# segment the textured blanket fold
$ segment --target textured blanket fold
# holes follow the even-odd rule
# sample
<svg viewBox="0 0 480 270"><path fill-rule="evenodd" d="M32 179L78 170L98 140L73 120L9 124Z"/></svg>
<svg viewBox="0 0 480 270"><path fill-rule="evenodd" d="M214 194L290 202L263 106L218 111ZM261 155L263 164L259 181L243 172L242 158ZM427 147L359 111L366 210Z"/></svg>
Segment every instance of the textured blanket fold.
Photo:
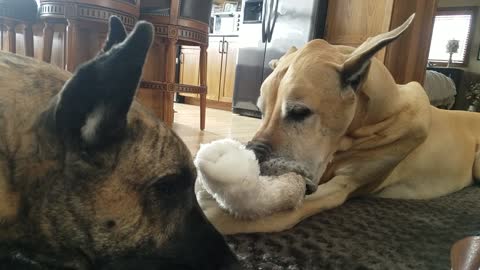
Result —
<svg viewBox="0 0 480 270"><path fill-rule="evenodd" d="M259 234L228 236L227 240L248 269L286 269L290 270L343 269L450 269L450 249L454 242L471 235L480 235L480 186L474 186L444 197L431 200L401 200L370 198L354 199L335 209L321 213L304 221L289 231L271 234Z"/></svg>

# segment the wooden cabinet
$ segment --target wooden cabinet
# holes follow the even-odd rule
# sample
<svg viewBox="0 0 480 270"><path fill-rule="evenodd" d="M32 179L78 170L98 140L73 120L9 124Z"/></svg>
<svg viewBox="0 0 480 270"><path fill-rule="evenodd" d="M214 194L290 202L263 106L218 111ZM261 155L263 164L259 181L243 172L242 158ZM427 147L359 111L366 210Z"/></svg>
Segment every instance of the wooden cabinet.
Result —
<svg viewBox="0 0 480 270"><path fill-rule="evenodd" d="M238 53L238 41L234 38L225 38L223 41L224 56L223 57L222 72L224 75L222 76L223 80L221 83L219 93L219 101L232 103L235 80L236 69L236 65Z"/></svg>
<svg viewBox="0 0 480 270"><path fill-rule="evenodd" d="M233 96L237 58L238 54L238 44L237 37L225 37L210 37L209 41L207 67L207 84L208 90L207 101L220 102L226 104L231 104ZM195 50L190 47L182 47L180 59L181 66L180 69L180 83L198 84L198 58L200 51L199 49ZM182 94L184 96L198 98L198 95Z"/></svg>
<svg viewBox="0 0 480 270"><path fill-rule="evenodd" d="M437 0L422 1L412 0L337 0L329 2L325 39L333 44L357 47L369 37L391 30L399 26L412 14L416 13L414 23L406 33L397 40L376 54L377 58L384 63L398 83L404 83L412 81L423 83L424 79L433 26L433 18L437 4Z"/></svg>
<svg viewBox="0 0 480 270"><path fill-rule="evenodd" d="M195 47L183 46L179 58L180 64L179 83L183 84L196 85L200 85L199 69L200 70L199 62L200 54L200 47ZM182 95L192 97L198 98L199 96L198 94L194 94L182 93Z"/></svg>
<svg viewBox="0 0 480 270"><path fill-rule="evenodd" d="M220 95L219 90L220 85L222 81L222 72L223 44L223 37L214 37L209 39L209 46L207 52L207 96L207 100L213 100L218 101Z"/></svg>

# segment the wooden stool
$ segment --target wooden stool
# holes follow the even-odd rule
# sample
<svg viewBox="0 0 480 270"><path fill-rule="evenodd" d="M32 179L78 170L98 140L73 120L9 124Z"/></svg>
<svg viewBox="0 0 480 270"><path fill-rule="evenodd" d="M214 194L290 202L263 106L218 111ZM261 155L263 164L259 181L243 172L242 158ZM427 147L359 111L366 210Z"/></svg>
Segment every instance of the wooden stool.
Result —
<svg viewBox="0 0 480 270"><path fill-rule="evenodd" d="M25 56L33 57L34 53L33 36L32 26L35 22L37 15L37 3L33 0L0 0L0 29L1 49L4 50L4 29L6 28L7 35L6 39L8 43L8 51L15 53L17 52L16 36L17 32L16 30L17 26L22 25L23 29L25 52Z"/></svg>
<svg viewBox="0 0 480 270"><path fill-rule="evenodd" d="M140 18L155 24L156 41L162 42L166 45L162 47L165 51L162 55L166 55L165 62L165 68L163 76L159 74L156 76L162 80L143 80L141 84L141 88L148 89L161 92L157 100L161 102L161 111L156 113L167 125L172 126L174 117L173 105L175 92L195 93L200 95L200 129L204 130L205 126L207 83L207 60L208 32L209 22L212 6L212 0L141 0L141 13ZM176 65L177 45L199 46L201 50L199 63L200 67L200 86L179 84L175 83Z"/></svg>
<svg viewBox="0 0 480 270"><path fill-rule="evenodd" d="M111 15L115 15L121 18L127 30L131 30L134 26L139 16L140 4L140 0L104 0L100 1L96 0L40 0L39 15L44 22L43 45L43 52L42 59L46 62L51 62L53 35L54 37L54 25L58 24L62 24L66 26L65 59L65 69L71 72L81 63L95 56L106 36L108 29L108 21Z"/></svg>

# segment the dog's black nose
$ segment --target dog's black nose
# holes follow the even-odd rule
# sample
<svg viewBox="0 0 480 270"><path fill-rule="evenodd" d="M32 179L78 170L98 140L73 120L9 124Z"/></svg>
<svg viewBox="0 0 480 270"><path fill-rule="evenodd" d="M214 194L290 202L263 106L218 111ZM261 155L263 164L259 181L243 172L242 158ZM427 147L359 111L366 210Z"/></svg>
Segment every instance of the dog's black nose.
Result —
<svg viewBox="0 0 480 270"><path fill-rule="evenodd" d="M260 141L251 141L247 143L246 148L253 151L258 161L261 162L267 160L270 155L272 151L272 147L268 144Z"/></svg>

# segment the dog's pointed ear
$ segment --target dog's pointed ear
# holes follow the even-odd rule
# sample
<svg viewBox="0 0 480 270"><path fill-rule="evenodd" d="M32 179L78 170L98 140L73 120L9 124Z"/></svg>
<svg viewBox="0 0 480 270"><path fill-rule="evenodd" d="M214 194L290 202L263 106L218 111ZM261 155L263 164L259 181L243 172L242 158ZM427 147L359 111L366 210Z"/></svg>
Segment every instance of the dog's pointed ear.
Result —
<svg viewBox="0 0 480 270"><path fill-rule="evenodd" d="M402 25L391 31L386 33L383 33L374 37L370 38L353 51L340 68L343 86L352 86L353 90L357 90L368 71L370 64L370 59L380 50L396 39L408 29L414 19L415 14L412 14Z"/></svg>
<svg viewBox="0 0 480 270"><path fill-rule="evenodd" d="M122 42L126 39L127 35L127 33L123 24L120 18L116 16L111 16L108 23L109 27L108 35L106 39L100 52L100 53L104 53L108 51L115 45Z"/></svg>
<svg viewBox="0 0 480 270"><path fill-rule="evenodd" d="M123 135L126 127L128 113L141 77L144 63L153 39L153 26L146 22L139 22L129 36L122 42L115 46L111 47L108 53L100 54L93 59L80 66L70 79L66 83L59 95L54 110L55 123L56 129L62 138L90 146L104 145Z"/></svg>

